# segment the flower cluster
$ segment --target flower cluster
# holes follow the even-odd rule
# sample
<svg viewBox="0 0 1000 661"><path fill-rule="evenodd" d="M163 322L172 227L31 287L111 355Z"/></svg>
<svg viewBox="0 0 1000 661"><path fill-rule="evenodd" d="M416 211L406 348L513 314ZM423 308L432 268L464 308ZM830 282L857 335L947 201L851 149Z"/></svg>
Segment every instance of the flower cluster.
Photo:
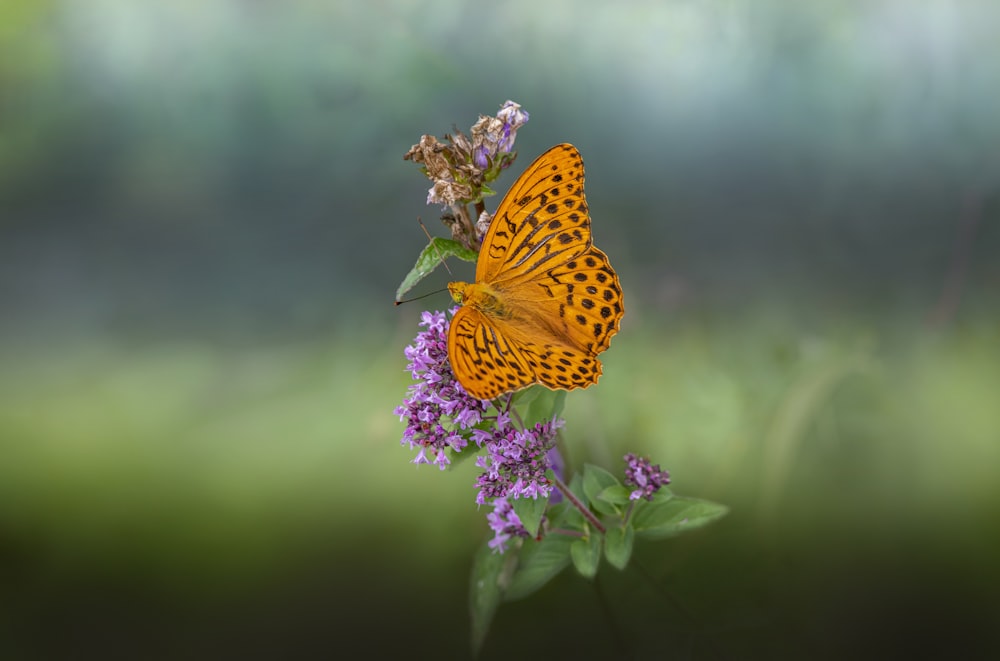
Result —
<svg viewBox="0 0 1000 661"><path fill-rule="evenodd" d="M455 377L448 359L447 342L450 321L443 312L424 312L420 324L424 328L404 351L414 384L410 386L402 404L394 410L407 425L401 443L418 450L414 463L433 463L443 470L451 463L447 453L448 448L458 453L468 446L470 439L485 450L485 455L477 458L476 465L484 471L476 481L478 505L492 504L495 510L487 517L496 536L489 546L501 553L512 536L529 536L508 501L522 497L539 498L559 495L546 473L550 468L561 473L562 461L555 446L557 432L565 423L557 418L522 429L514 423L508 410L499 411L495 417L484 418L491 402L470 397Z"/></svg>
<svg viewBox="0 0 1000 661"><path fill-rule="evenodd" d="M475 483L479 490L476 503L483 504L496 499L528 497L532 498L549 497L554 485L545 472L551 468L549 452L555 445L556 433L564 424L564 420L554 417L551 421L536 424L525 429L516 429L505 414L500 414L494 429L473 431L472 438L486 450L485 456L478 457L476 465L485 471Z"/></svg>
<svg viewBox="0 0 1000 661"><path fill-rule="evenodd" d="M495 117L480 116L479 120L472 128L473 163L482 171L487 171L491 169L499 156L511 153L518 129L528 121L529 115L526 111L522 110L520 105L509 100L502 105L500 110ZM502 166L509 165L509 161Z"/></svg>
<svg viewBox="0 0 1000 661"><path fill-rule="evenodd" d="M518 104L508 99L494 117L481 116L471 130L471 138L457 130L455 135L445 135L443 142L430 135L425 135L404 155L404 159L422 165L422 170L432 182L427 198L427 204L438 204L451 209L444 219L451 225L453 238L474 249L483 233L473 222L466 207L470 202L481 206L483 197L494 193L486 184L497 178L502 170L510 165L516 156L513 147L518 129L528 121L530 115ZM481 213L483 208L477 208L477 213Z"/></svg>
<svg viewBox="0 0 1000 661"><path fill-rule="evenodd" d="M499 170L509 165L512 160L511 153L518 129L528 121L529 116L518 103L507 100L495 117L481 116L471 130L471 139L458 130L455 136L445 135L445 143L430 135L425 135L404 155L404 159L423 164L424 172L434 184L428 192L427 204L451 205L473 201L482 195L484 183L498 177Z"/></svg>
<svg viewBox="0 0 1000 661"><path fill-rule="evenodd" d="M470 397L455 378L448 360L447 339L449 322L443 312L424 312L420 325L426 327L404 351L409 363L407 367L416 383L410 386L401 406L394 410L407 425L402 438L402 444L408 444L411 449L420 448L413 463L433 463L443 470L451 463L445 451L449 448L457 452L465 448L474 427L482 421L482 415L489 407L489 402Z"/></svg>
<svg viewBox="0 0 1000 661"><path fill-rule="evenodd" d="M512 506L506 499L501 498L494 501L494 511L487 516L489 524L494 533L494 538L487 543L490 548L499 553L505 553L507 542L513 537L530 537L528 533Z"/></svg>
<svg viewBox="0 0 1000 661"><path fill-rule="evenodd" d="M661 469L659 465L651 465L650 459L638 457L634 454L630 453L623 456L626 463L625 474L625 484L637 488L630 493L630 500L637 500L641 497L651 501L654 493L664 486L670 483L669 473Z"/></svg>

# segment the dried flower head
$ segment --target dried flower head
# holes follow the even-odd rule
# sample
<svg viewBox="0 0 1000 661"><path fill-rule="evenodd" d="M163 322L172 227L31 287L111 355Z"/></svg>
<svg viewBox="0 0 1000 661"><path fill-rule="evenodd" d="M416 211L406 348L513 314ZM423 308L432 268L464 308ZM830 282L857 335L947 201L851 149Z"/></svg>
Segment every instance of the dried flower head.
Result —
<svg viewBox="0 0 1000 661"><path fill-rule="evenodd" d="M489 212L483 211L479 216L475 226L475 228L477 239L482 240L489 228L493 216Z"/></svg>
<svg viewBox="0 0 1000 661"><path fill-rule="evenodd" d="M510 165L516 157L513 147L518 129L528 121L529 115L514 101L506 101L495 117L481 116L471 130L471 138L456 129L454 135L446 134L441 142L431 135L425 135L404 155L404 159L420 164L423 171L432 182L427 197L427 204L437 204L449 208L449 216L459 222L450 224L454 238L470 248L476 248L483 232L474 227L466 205L477 204L477 213L482 211L482 198L494 194L487 184L497 178L502 170Z"/></svg>

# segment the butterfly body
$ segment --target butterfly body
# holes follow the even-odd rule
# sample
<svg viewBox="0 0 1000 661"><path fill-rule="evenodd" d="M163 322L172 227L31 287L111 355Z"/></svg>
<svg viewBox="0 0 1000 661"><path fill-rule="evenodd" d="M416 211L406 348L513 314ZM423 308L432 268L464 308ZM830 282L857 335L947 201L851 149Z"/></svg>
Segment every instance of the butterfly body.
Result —
<svg viewBox="0 0 1000 661"><path fill-rule="evenodd" d="M513 185L500 204L483 240L477 264L475 283L454 282L447 285L454 300L462 305L452 320L448 343L449 359L458 380L471 395L485 400L538 382L552 389L572 389L595 384L603 369L597 355L607 349L624 313L620 283L605 254L592 245L590 218L583 191L584 170L579 152L569 144L556 145L537 159Z"/></svg>
<svg viewBox="0 0 1000 661"><path fill-rule="evenodd" d="M488 284L478 283L453 282L448 285L449 290L456 303L473 308L489 316L499 319L512 319L512 310L504 303L506 296Z"/></svg>

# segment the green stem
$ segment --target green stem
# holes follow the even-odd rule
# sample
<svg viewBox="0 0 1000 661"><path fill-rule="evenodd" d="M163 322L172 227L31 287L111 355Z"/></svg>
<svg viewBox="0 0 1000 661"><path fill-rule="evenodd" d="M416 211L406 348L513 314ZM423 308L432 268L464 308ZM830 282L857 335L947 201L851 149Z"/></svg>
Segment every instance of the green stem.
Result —
<svg viewBox="0 0 1000 661"><path fill-rule="evenodd" d="M630 500L628 508L623 519L623 526L627 525L630 520L631 515L633 512L636 501L632 501Z"/></svg>

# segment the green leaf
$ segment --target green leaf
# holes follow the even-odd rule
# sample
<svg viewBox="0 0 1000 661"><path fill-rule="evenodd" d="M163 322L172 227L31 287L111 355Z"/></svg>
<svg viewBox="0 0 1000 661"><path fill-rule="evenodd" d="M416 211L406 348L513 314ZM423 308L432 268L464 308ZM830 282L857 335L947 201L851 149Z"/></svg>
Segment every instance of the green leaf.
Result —
<svg viewBox="0 0 1000 661"><path fill-rule="evenodd" d="M414 266L404 279L396 292L396 301L400 300L404 294L414 287L417 283L429 274L448 257L455 256L466 261L475 262L478 258L478 252L466 248L456 241L435 236L419 255Z"/></svg>
<svg viewBox="0 0 1000 661"><path fill-rule="evenodd" d="M620 528L613 528L607 531L605 538L605 554L608 561L611 565L620 570L624 569L627 566L632 553L635 533L631 525Z"/></svg>
<svg viewBox="0 0 1000 661"><path fill-rule="evenodd" d="M582 532L585 528L585 520L580 512L570 503L564 500L563 502L553 506L548 510L549 524L550 529L566 529Z"/></svg>
<svg viewBox="0 0 1000 661"><path fill-rule="evenodd" d="M616 506L619 511L630 502L629 497L632 490L622 485L615 485L604 489L598 495L598 499Z"/></svg>
<svg viewBox="0 0 1000 661"><path fill-rule="evenodd" d="M554 391L540 385L536 385L517 394L516 403L522 413L522 418L526 425L533 425L539 422L547 422L562 412L565 402L567 391L561 390Z"/></svg>
<svg viewBox="0 0 1000 661"><path fill-rule="evenodd" d="M534 538L538 533L539 528L548 503L548 497L542 498L521 497L513 500L512 504L514 511L520 519L522 524L530 535Z"/></svg>
<svg viewBox="0 0 1000 661"><path fill-rule="evenodd" d="M519 412L527 425L528 423L527 412L537 399L552 391L538 384L536 384L519 391L514 394L513 405Z"/></svg>
<svg viewBox="0 0 1000 661"><path fill-rule="evenodd" d="M478 653L487 634L496 610L502 597L501 578L506 564L516 560L516 553L504 554L494 553L485 541L475 555L470 580L469 604L471 619L471 639L474 655Z"/></svg>
<svg viewBox="0 0 1000 661"><path fill-rule="evenodd" d="M570 555L575 568L584 578L591 579L596 575L599 564L601 552L601 536L596 534L591 534L586 537L573 542L570 547Z"/></svg>
<svg viewBox="0 0 1000 661"><path fill-rule="evenodd" d="M590 506L600 514L613 515L618 513L615 507L606 501L601 500L600 496L605 489L620 485L619 481L610 473L602 468L589 464L585 464L583 472L583 491Z"/></svg>
<svg viewBox="0 0 1000 661"><path fill-rule="evenodd" d="M686 497L675 496L666 500L641 503L641 507L637 506L632 522L638 535L647 539L659 539L669 537L704 526L724 516L728 511L728 507L717 503Z"/></svg>
<svg viewBox="0 0 1000 661"><path fill-rule="evenodd" d="M496 191L483 184L480 189L479 193L472 201L473 203L477 203L481 201L485 198L496 194Z"/></svg>
<svg viewBox="0 0 1000 661"><path fill-rule="evenodd" d="M556 507L564 508L559 511L559 517L552 519L552 527L557 528L565 528L584 532L586 529L586 521L580 511L567 500L565 500ZM582 502L586 502L586 497L583 492L582 479L581 474L575 473L568 486L570 490L576 498Z"/></svg>
<svg viewBox="0 0 1000 661"><path fill-rule="evenodd" d="M527 542L522 549L520 555L520 564L513 576L504 596L506 602L526 597L542 587L570 564L570 547L575 538L566 535L550 534L538 543Z"/></svg>

